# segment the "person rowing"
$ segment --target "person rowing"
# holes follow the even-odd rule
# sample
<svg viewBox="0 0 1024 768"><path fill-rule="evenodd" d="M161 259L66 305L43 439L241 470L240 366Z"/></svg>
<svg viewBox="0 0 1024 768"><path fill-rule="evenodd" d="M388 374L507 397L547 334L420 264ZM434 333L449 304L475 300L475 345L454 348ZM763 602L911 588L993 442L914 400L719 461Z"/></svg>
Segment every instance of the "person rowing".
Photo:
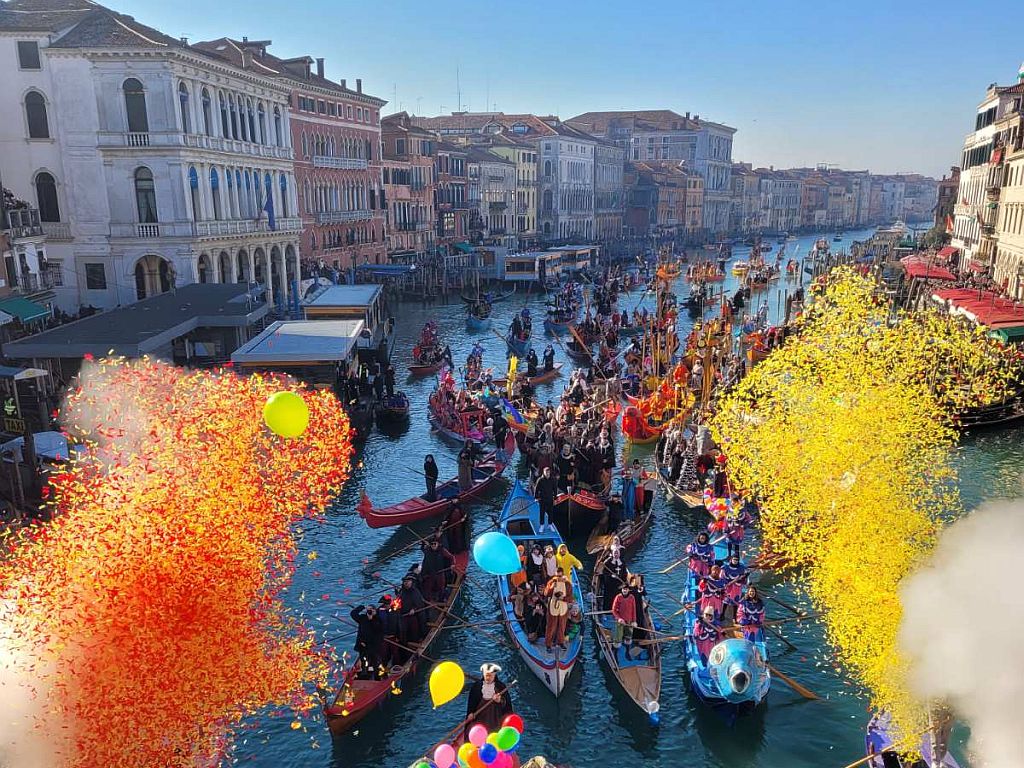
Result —
<svg viewBox="0 0 1024 768"><path fill-rule="evenodd" d="M703 608L701 614L696 618L692 630L692 634L703 664L706 665L710 651L721 640L721 630L712 607L708 605Z"/></svg>
<svg viewBox="0 0 1024 768"><path fill-rule="evenodd" d="M726 593L726 580L723 576L721 567L715 563L710 569L709 573L700 580L699 587L701 594L700 604L702 609L708 606L712 607L716 616L721 616L723 609Z"/></svg>
<svg viewBox="0 0 1024 768"><path fill-rule="evenodd" d="M686 551L689 557L689 568L693 573L699 577L704 577L710 572L710 568L715 559L713 546L709 542L709 535L705 532L700 532L695 541L687 546Z"/></svg>
<svg viewBox="0 0 1024 768"><path fill-rule="evenodd" d="M744 636L748 641L755 642L761 640L765 613L765 607L754 585L749 585L738 605L736 617L737 622L743 629Z"/></svg>
<svg viewBox="0 0 1024 768"><path fill-rule="evenodd" d="M496 664L486 663L480 666L482 677L470 687L467 705L467 722L464 735L468 742L468 734L473 725L481 724L490 732L495 732L500 729L505 718L514 712L511 696L506 686L497 676L503 669Z"/></svg>
<svg viewBox="0 0 1024 768"><path fill-rule="evenodd" d="M727 604L737 605L741 597L748 578L749 570L741 561L738 554L733 553L721 567L721 573L726 581L725 596Z"/></svg>

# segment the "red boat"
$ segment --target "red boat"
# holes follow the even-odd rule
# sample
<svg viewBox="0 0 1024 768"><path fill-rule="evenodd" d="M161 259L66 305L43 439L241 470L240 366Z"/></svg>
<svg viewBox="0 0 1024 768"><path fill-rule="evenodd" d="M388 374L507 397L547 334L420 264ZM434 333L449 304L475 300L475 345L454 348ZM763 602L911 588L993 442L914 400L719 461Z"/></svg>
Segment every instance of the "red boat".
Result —
<svg viewBox="0 0 1024 768"><path fill-rule="evenodd" d="M429 624L427 633L422 641L413 648L418 654L413 655L403 665L391 667L386 676L378 680L369 672L362 670L358 663L345 671L341 688L330 705L323 708L331 734L337 736L351 729L388 697L392 690L398 690L400 682L405 676L415 671L422 658L419 654L427 654L431 645L444 625L464 582L469 553L464 552L455 556L454 571L454 580L449 589L443 608Z"/></svg>
<svg viewBox="0 0 1024 768"><path fill-rule="evenodd" d="M460 491L457 476L436 487L436 500L432 502L427 500L424 494L385 508L375 509L364 490L356 509L371 528L378 528L408 524L446 514L450 511L455 501L464 502L483 493L500 477L505 465L497 460L495 453L491 453L480 461L473 469L473 485L465 491Z"/></svg>

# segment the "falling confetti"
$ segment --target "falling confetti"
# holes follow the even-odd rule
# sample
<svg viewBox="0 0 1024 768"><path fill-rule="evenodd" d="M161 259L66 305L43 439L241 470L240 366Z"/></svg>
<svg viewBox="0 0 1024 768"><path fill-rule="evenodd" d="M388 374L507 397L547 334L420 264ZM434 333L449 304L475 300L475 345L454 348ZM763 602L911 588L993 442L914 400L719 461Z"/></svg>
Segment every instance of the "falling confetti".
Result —
<svg viewBox="0 0 1024 768"><path fill-rule="evenodd" d="M27 668L35 664L39 688L47 692L36 728L68 730L73 744L50 764L62 768L127 765L147 768L209 764L230 752L230 732L243 718L271 704L302 714L316 705L312 687L326 680L329 661L310 628L286 609L280 598L292 578L297 551L292 524L322 511L348 477L352 452L348 421L331 393L306 390L281 377L185 370L154 361L104 360L86 364L81 387L72 393L60 414L63 428L86 441L89 451L51 476L53 523L25 530L11 543L13 555L0 562L0 627ZM270 395L285 388L300 392L310 409L310 425L301 439L279 439L265 427L259 413Z"/></svg>

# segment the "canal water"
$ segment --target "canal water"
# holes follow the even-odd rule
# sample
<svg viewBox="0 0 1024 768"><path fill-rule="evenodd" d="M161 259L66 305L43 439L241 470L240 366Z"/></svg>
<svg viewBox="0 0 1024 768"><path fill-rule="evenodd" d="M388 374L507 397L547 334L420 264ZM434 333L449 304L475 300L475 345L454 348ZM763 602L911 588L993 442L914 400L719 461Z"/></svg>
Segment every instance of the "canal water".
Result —
<svg viewBox="0 0 1024 768"><path fill-rule="evenodd" d="M433 658L456 661L471 672L487 661L500 664L504 681L519 680L512 697L526 724L521 752L575 767L648 765L678 768L840 768L863 755L863 728L869 716L863 695L835 670L818 626L791 627L786 635L801 650L793 652L774 641L772 663L822 697L822 701L805 701L776 679L767 700L754 715L729 726L696 702L686 689L681 643L669 645L664 656L660 727L652 727L618 688L601 658L589 626L584 631L584 654L566 691L556 700L508 646L501 625L444 631L432 651ZM397 319L395 359L401 387L410 397L414 408L409 425L386 435L376 429L356 455L354 473L322 524L304 525L301 550L318 553L315 562L303 557L288 599L326 638L351 631L342 620L354 604L375 599L387 585L372 574L395 582L415 559L415 548L376 564L415 540L405 529L370 530L354 509L364 488L376 506L395 503L423 491L423 478L416 472L427 452L437 457L442 479L455 475L455 450L429 431L425 409L433 378L402 381L404 368L424 322L436 319L458 365L477 341L485 347L485 365L504 367L504 343L491 332L468 333L463 303L455 295L451 304L402 304L392 310ZM239 733L234 762L264 768L405 768L465 717L465 696L434 710L422 672L354 731L333 742L323 722L312 717L295 730L290 713L267 713L248 722ZM676 507L658 491L653 528L628 563L632 571L646 573L653 604L663 615L674 613L684 570L657 575L707 521L700 514ZM986 499L1021 496L1020 431L1002 431L967 437L956 450L964 501L969 510ZM454 611L472 623L498 617L492 579L471 565L471 578ZM504 333L513 313L530 306L539 330L544 305L541 297L520 295L495 306L493 328ZM474 504L471 514L476 531L488 526L497 509ZM557 398L565 378L538 388L538 399ZM786 250L805 257L815 237L790 242ZM591 568L581 540L570 540L571 549ZM631 455L650 465L651 447L639 447ZM773 317L780 303L775 282L768 294ZM486 500L499 508L506 484ZM540 354L546 341L542 331L533 340ZM843 246L870 233L847 233ZM351 648L352 637L338 641L339 650ZM640 296L634 294L623 299L631 309ZM737 247L733 259L744 259L748 250ZM775 588L799 601L785 584ZM670 630L684 631L677 617ZM685 297L686 287L680 283L676 292ZM556 344L556 360L566 360ZM725 289L736 288L731 275Z"/></svg>

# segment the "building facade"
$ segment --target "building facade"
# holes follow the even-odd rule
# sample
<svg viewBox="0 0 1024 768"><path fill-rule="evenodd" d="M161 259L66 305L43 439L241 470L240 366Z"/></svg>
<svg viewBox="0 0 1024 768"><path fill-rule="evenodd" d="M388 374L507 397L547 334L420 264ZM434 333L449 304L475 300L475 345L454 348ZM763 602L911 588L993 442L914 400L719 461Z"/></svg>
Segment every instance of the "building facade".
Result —
<svg viewBox="0 0 1024 768"><path fill-rule="evenodd" d="M627 191L627 200L625 221L627 233L632 236L656 238L659 242L672 242L682 245L698 242L703 232L703 178L694 172L686 170L685 165L679 160L663 161L630 162L626 164L625 179Z"/></svg>
<svg viewBox="0 0 1024 768"><path fill-rule="evenodd" d="M758 225L760 206L760 188L758 175L749 163L734 163L731 174L732 190L732 201L729 228L731 232L742 235L755 233Z"/></svg>
<svg viewBox="0 0 1024 768"><path fill-rule="evenodd" d="M466 147L439 140L434 147L434 175L435 181L434 198L434 206L436 213L435 242L444 249L450 255L456 243L465 241L469 236L468 168Z"/></svg>
<svg viewBox="0 0 1024 768"><path fill-rule="evenodd" d="M760 231L772 234L795 231L799 228L801 219L801 180L788 172L784 171L758 169L760 197L758 227Z"/></svg>
<svg viewBox="0 0 1024 768"><path fill-rule="evenodd" d="M996 145L991 159L1000 183L999 191L988 189L989 204L996 203L995 252L993 279L997 285L1015 299L1024 299L1024 71L1019 84L1005 90L1003 95L1011 97L1001 118L996 121Z"/></svg>
<svg viewBox="0 0 1024 768"><path fill-rule="evenodd" d="M549 242L570 241L588 241L595 237L594 179L595 139L553 118L544 121L555 134L539 139L540 197L539 221L542 239Z"/></svg>
<svg viewBox="0 0 1024 768"><path fill-rule="evenodd" d="M613 143L606 140L596 141L594 169L595 236L598 241L614 241L622 236L624 204L624 178L625 150Z"/></svg>
<svg viewBox="0 0 1024 768"><path fill-rule="evenodd" d="M421 262L435 251L434 165L434 147L437 139L433 134L413 124L406 113L402 112L381 119L381 138L383 157L383 184L388 256L404 261Z"/></svg>
<svg viewBox="0 0 1024 768"><path fill-rule="evenodd" d="M514 162L516 178L515 203L513 224L517 247L524 248L532 246L538 240L537 223L538 183L537 174L538 155L535 144L514 138L504 133L492 136L488 145L492 153Z"/></svg>
<svg viewBox="0 0 1024 768"><path fill-rule="evenodd" d="M49 257L58 304L72 312L84 304L105 308L139 300L189 282L257 282L280 307L297 300L301 232L290 133L289 89L278 73L239 52L240 66L229 53L192 46L98 5L69 0L48 3L44 14L33 0L14 0L0 8L0 44L8 54L17 50L19 79L35 81L12 102L23 106L0 119L5 183L20 196L38 201L44 231L51 229Z"/></svg>
<svg viewBox="0 0 1024 768"><path fill-rule="evenodd" d="M480 239L493 244L514 248L516 244L515 225L515 209L517 186L516 163L482 147L470 146L467 150L470 184L470 218L480 222Z"/></svg>
<svg viewBox="0 0 1024 768"><path fill-rule="evenodd" d="M948 177L944 175L937 185L937 199L934 222L935 226L951 231L959 184L960 170L959 166L952 166Z"/></svg>
<svg viewBox="0 0 1024 768"><path fill-rule="evenodd" d="M725 234L728 230L731 205L731 178L733 137L737 129L721 124L695 119L699 126L697 133L696 154L692 166L704 180L703 225L709 236L714 237Z"/></svg>

